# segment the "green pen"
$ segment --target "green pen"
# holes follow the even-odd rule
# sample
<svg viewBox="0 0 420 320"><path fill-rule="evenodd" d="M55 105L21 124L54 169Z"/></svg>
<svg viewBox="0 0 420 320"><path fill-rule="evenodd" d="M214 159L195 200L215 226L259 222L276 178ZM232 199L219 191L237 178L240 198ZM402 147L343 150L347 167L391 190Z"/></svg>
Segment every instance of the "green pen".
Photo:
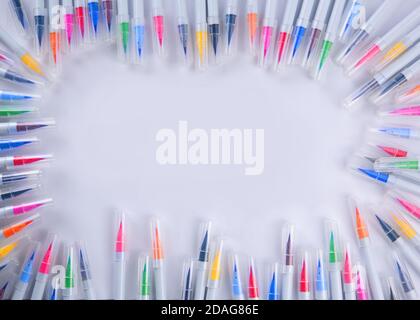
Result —
<svg viewBox="0 0 420 320"><path fill-rule="evenodd" d="M138 281L139 285L138 292L138 300L151 300L151 285L150 278L151 280L150 273L150 257L146 255L139 257L138 266Z"/></svg>
<svg viewBox="0 0 420 320"><path fill-rule="evenodd" d="M128 4L128 0L118 0L117 4L118 14L117 20L118 26L118 49L120 57L125 61L128 61L129 57L129 53L130 31L130 21Z"/></svg>
<svg viewBox="0 0 420 320"><path fill-rule="evenodd" d="M314 79L319 80L321 76L331 52L338 35L337 34L339 27L340 20L342 16L346 2L346 0L336 0L331 14L324 38L319 56L319 61L314 67Z"/></svg>
<svg viewBox="0 0 420 320"><path fill-rule="evenodd" d="M12 106L0 106L0 117L14 117L33 112L37 111L36 110L36 108L32 107Z"/></svg>
<svg viewBox="0 0 420 320"><path fill-rule="evenodd" d="M65 249L65 271L64 288L62 296L63 296L63 300L73 300L74 298L75 292L74 287L75 289L74 272L74 259L75 249L74 245L67 245Z"/></svg>
<svg viewBox="0 0 420 320"><path fill-rule="evenodd" d="M384 158L380 158L375 161L374 166L375 171L380 172L384 172L391 173L401 171L420 171L420 158L407 158L389 157Z"/></svg>
<svg viewBox="0 0 420 320"><path fill-rule="evenodd" d="M341 254L339 250L340 246L338 231L338 226L336 222L332 220L327 220L326 223L327 245L328 253L328 268L329 276L330 290L331 300L343 300L343 288L341 276Z"/></svg>

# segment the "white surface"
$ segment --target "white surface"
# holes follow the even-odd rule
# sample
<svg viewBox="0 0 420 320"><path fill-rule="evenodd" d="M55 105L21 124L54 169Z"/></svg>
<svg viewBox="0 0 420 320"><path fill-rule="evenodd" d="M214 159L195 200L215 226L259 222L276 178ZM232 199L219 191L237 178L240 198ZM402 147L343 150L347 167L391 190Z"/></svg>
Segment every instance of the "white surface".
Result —
<svg viewBox="0 0 420 320"><path fill-rule="evenodd" d="M117 62L115 47L100 46L89 51L64 57L63 72L56 84L46 90L42 104L43 114L56 118L57 128L42 135L44 149L54 153L56 160L44 175L45 189L55 200L55 206L42 212L45 216L43 229L57 232L63 240L86 240L96 289L100 298L111 298L112 247L115 236L112 232L113 207L127 208L129 260L127 286L127 298L135 298L137 274L136 265L139 252L151 252L149 219L152 214L161 217L164 249L167 260L168 296L179 299L183 258L197 254L198 223L205 218L213 220L216 233L225 236L227 247L255 257L259 270L261 293L266 294L268 262L280 259L282 221L289 220L297 225L297 246L313 249L324 246L323 218L331 217L340 221L341 235L357 248L351 220L344 199L349 192L369 202L377 202L384 189L353 176L345 170L346 159L364 142L366 128L373 121L375 110L368 107L365 112L349 113L340 106L343 98L359 84L360 80L346 78L339 69L332 65L323 83L312 82L300 69L291 68L280 74L262 71L246 55L246 41L241 36L241 55L229 64L211 69L202 74L181 68L174 62L150 61L146 70L137 70ZM263 175L252 177L243 175L243 166L160 166L155 159L156 143L155 134L162 128L176 129L179 120L187 120L192 128L248 128L265 130L265 171ZM372 231L379 261L386 276L392 272L384 262L387 258L382 253L388 246L378 231ZM174 48L175 17L172 13L169 17L171 48ZM221 298L229 297L226 281L228 273L224 266ZM419 0L406 1L398 16L409 11ZM369 0L369 8L376 7L380 0ZM244 35L244 19L241 19L241 35ZM378 230L375 222L371 219L371 229ZM3 13L6 1L1 1L0 9ZM244 260L242 274L247 274Z"/></svg>

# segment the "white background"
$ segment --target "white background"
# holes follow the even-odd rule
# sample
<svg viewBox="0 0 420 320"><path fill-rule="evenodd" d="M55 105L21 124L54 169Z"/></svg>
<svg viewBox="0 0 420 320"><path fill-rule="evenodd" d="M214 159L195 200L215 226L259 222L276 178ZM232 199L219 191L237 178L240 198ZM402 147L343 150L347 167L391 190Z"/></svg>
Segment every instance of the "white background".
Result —
<svg viewBox="0 0 420 320"><path fill-rule="evenodd" d="M344 200L349 193L369 203L377 203L383 193L383 188L354 176L345 169L348 158L364 143L368 126L373 124L376 109L368 104L361 112L350 113L342 108L343 98L368 77L366 73L358 79L350 79L343 75L340 69L331 64L324 80L318 83L312 80L299 68L290 68L279 74L260 70L247 54L244 33L244 8L242 4L240 56L230 62L201 73L184 69L173 55L165 62L153 60L149 51L144 69L125 65L118 61L114 46L99 45L87 51L64 56L62 73L55 84L46 87L41 105L42 115L56 118L57 128L38 135L43 139L40 150L53 153L56 161L45 172L43 179L45 193L54 198L56 205L44 211L42 230L56 232L65 241L83 240L87 243L95 286L99 298L111 298L111 269L113 240L113 208L127 209L129 259L127 277L127 298L135 298L137 274L136 263L139 252L150 252L149 218L155 215L161 219L167 270L169 298L179 299L182 263L185 258L196 254L199 222L209 219L213 220L215 233L226 238L226 249L238 251L245 259L248 254L255 257L259 271L261 291L266 292L268 263L279 259L281 251L281 227L286 219L297 225L297 247L313 250L323 246L323 218L330 217L339 221L342 237L357 249L351 219ZM176 129L180 120L188 121L190 128L265 129L265 170L262 176L245 176L243 166L161 166L155 160L156 143L155 134L162 128ZM378 230L375 222L370 218L372 232L382 275L389 275L393 272L386 263L388 245ZM176 44L173 1L165 1L168 5L169 50L172 55ZM388 21L387 28L406 15L419 1L403 1L397 14ZM228 272L224 266L221 298L229 298L227 286ZM381 0L368 0L368 14ZM11 20L8 14L1 14L2 26ZM4 12L7 1L0 1L0 12ZM244 258L243 275L246 267Z"/></svg>

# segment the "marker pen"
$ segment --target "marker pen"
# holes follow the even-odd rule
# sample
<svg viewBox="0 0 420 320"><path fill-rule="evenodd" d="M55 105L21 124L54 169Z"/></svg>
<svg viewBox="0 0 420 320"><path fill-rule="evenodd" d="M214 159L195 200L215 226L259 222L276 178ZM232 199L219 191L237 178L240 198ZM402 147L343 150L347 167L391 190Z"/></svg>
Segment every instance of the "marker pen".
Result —
<svg viewBox="0 0 420 320"><path fill-rule="evenodd" d="M37 121L17 122L13 121L0 123L0 136L6 136L11 135L22 134L27 133L34 130L50 127L55 125L55 121L51 120L46 120L48 121Z"/></svg>
<svg viewBox="0 0 420 320"><path fill-rule="evenodd" d="M144 0L133 0L133 13L132 24L133 28L134 52L134 64L142 64L144 55L145 33L145 19L144 4Z"/></svg>
<svg viewBox="0 0 420 320"><path fill-rule="evenodd" d="M150 257L147 255L143 255L139 258L138 263L138 300L151 300L151 286L150 263Z"/></svg>
<svg viewBox="0 0 420 320"><path fill-rule="evenodd" d="M397 279L398 279L403 292L404 292L405 299L410 300L418 300L418 296L415 287L408 270L405 264L404 263L395 252L392 252L392 257L393 265Z"/></svg>
<svg viewBox="0 0 420 320"><path fill-rule="evenodd" d="M323 250L319 249L316 252L316 260L314 280L314 296L315 300L328 300L329 298L328 286L326 269L325 266L325 259Z"/></svg>
<svg viewBox="0 0 420 320"><path fill-rule="evenodd" d="M8 184L20 182L27 180L33 180L38 178L42 175L40 170L28 170L30 171L26 171L7 173L0 173L0 186L8 185Z"/></svg>
<svg viewBox="0 0 420 320"><path fill-rule="evenodd" d="M358 301L362 301L369 300L369 298L367 286L367 278L366 274L365 269L360 263L357 263L354 268L355 269L356 289L356 297Z"/></svg>
<svg viewBox="0 0 420 320"><path fill-rule="evenodd" d="M267 0L266 2L263 22L262 24L261 37L260 42L261 40L259 59L259 65L264 68L269 62L271 52L273 48L274 36L276 31L277 21L276 17L277 5L277 0Z"/></svg>
<svg viewBox="0 0 420 320"><path fill-rule="evenodd" d="M165 32L166 34L165 21L164 10L162 0L152 0L152 21L153 25L154 43L154 47L158 55L161 57L165 56L166 52L165 51L166 44L165 46L166 39Z"/></svg>
<svg viewBox="0 0 420 320"><path fill-rule="evenodd" d="M63 0L62 3L62 10L64 10L62 16L63 17L65 41L67 51L72 51L74 44L74 26L75 18L73 0Z"/></svg>
<svg viewBox="0 0 420 320"><path fill-rule="evenodd" d="M64 258L63 262L65 267L64 288L62 291L62 296L63 300L74 300L75 298L75 249L74 245L66 244L64 248Z"/></svg>
<svg viewBox="0 0 420 320"><path fill-rule="evenodd" d="M219 290L220 286L221 276L221 266L223 254L223 247L224 243L222 239L218 239L215 244L213 250L211 250L210 266L207 285L206 287L205 300L216 300L216 295Z"/></svg>
<svg viewBox="0 0 420 320"><path fill-rule="evenodd" d="M60 22L61 16L60 9L61 9L59 0L49 0L49 46L50 52L49 56L51 64L53 65L55 72L60 71L61 65L61 27Z"/></svg>
<svg viewBox="0 0 420 320"><path fill-rule="evenodd" d="M159 222L157 219L153 219L151 223L152 243L153 258L152 262L154 283L155 295L156 300L166 300L166 284L165 277L164 258L162 240L161 235L162 235Z"/></svg>
<svg viewBox="0 0 420 320"><path fill-rule="evenodd" d="M226 8L225 19L225 34L224 38L225 54L229 56L233 55L235 51L237 46L238 24L238 0L228 0Z"/></svg>
<svg viewBox="0 0 420 320"><path fill-rule="evenodd" d="M293 300L294 296L294 285L293 287L294 279L294 226L288 223L283 227L282 234L282 248L283 252L282 265L282 272L281 279L282 283L281 288L281 300Z"/></svg>
<svg viewBox="0 0 420 320"><path fill-rule="evenodd" d="M200 231L199 249L196 264L196 269L195 271L196 275L194 295L194 300L204 300L206 287L208 276L209 252L210 241L211 229L211 222L207 222L201 226Z"/></svg>
<svg viewBox="0 0 420 320"><path fill-rule="evenodd" d="M404 193L393 191L387 192L387 196L391 198L396 205L398 205L398 208L403 210L406 213L412 217L418 220L420 220L420 204L416 202L418 201L417 198L406 193Z"/></svg>
<svg viewBox="0 0 420 320"><path fill-rule="evenodd" d="M45 32L47 24L47 9L45 4L45 0L36 0L35 5L33 11L34 37L34 43L36 50L37 57L43 55L45 47Z"/></svg>
<svg viewBox="0 0 420 320"><path fill-rule="evenodd" d="M327 238L328 258L328 267L330 290L331 300L343 300L343 289L341 275L341 253L338 251L340 247L338 232L338 227L336 222L332 220L327 220L325 224Z"/></svg>
<svg viewBox="0 0 420 320"><path fill-rule="evenodd" d="M258 38L259 20L258 0L247 0L247 19L248 39L249 47L251 55L257 55Z"/></svg>
<svg viewBox="0 0 420 320"><path fill-rule="evenodd" d="M24 261L23 259L21 270L17 281L15 285L14 291L11 300L24 300L26 297L28 292L28 288L31 280L34 273L35 265L40 246L38 242L30 244L26 255Z"/></svg>
<svg viewBox="0 0 420 320"><path fill-rule="evenodd" d="M88 25L88 29L91 41L94 42L97 40L99 32L100 11L99 4L99 0L88 0L87 5L88 17L87 17L89 22Z"/></svg>
<svg viewBox="0 0 420 320"><path fill-rule="evenodd" d="M258 278L255 266L254 260L251 256L249 259L248 276L247 286L248 300L260 300L260 295L259 291Z"/></svg>
<svg viewBox="0 0 420 320"><path fill-rule="evenodd" d="M77 25L78 42L82 44L85 43L86 39L87 13L87 9L86 2L85 0L74 0L75 15L76 27Z"/></svg>
<svg viewBox="0 0 420 320"><path fill-rule="evenodd" d="M339 31L338 40L343 43L346 43L351 36L353 35L354 31L359 29L360 25L358 25L359 20L355 20L360 16L361 11L364 6L362 2L358 0L351 0L347 2L345 10L344 10L342 22Z"/></svg>
<svg viewBox="0 0 420 320"><path fill-rule="evenodd" d="M353 275L353 269L352 258L350 249L350 245L348 242L345 247L344 255L343 276L343 284L344 300L356 300L356 287L355 278Z"/></svg>
<svg viewBox="0 0 420 320"><path fill-rule="evenodd" d="M273 301L278 300L280 300L279 276L279 264L277 263L272 263L270 266L268 281L269 284L267 292L267 300Z"/></svg>
<svg viewBox="0 0 420 320"><path fill-rule="evenodd" d="M43 207L52 203L52 199L44 199L44 200L29 202L21 204L16 205L12 205L0 208L0 219L10 218L14 218L30 212L39 208Z"/></svg>
<svg viewBox="0 0 420 320"><path fill-rule="evenodd" d="M219 45L221 33L221 30L219 14L218 0L207 0L207 17L208 31L210 42L210 48L211 56L214 62L218 63L219 51Z"/></svg>
<svg viewBox="0 0 420 320"><path fill-rule="evenodd" d="M231 298L234 300L245 300L245 297L243 289L241 273L240 270L240 266L238 257L235 253L230 256L229 262L229 266L231 281Z"/></svg>
<svg viewBox="0 0 420 320"><path fill-rule="evenodd" d="M207 69L208 63L208 36L207 29L206 4L206 0L196 0L195 3L195 64L197 69L202 70Z"/></svg>
<svg viewBox="0 0 420 320"><path fill-rule="evenodd" d="M188 65L190 60L190 26L188 17L187 6L185 0L177 0L177 28L179 40L179 44L181 55L185 64Z"/></svg>
<svg viewBox="0 0 420 320"><path fill-rule="evenodd" d="M125 62L129 62L130 53L130 49L129 45L130 41L130 18L129 11L128 0L117 0L117 11L118 9L117 22L118 27L117 36L117 42L118 54L121 60Z"/></svg>
<svg viewBox="0 0 420 320"><path fill-rule="evenodd" d="M82 288L83 292L83 296L85 300L95 300L96 296L94 288L93 289L91 270L90 265L85 245L79 242L77 245L78 258L79 264L79 270L81 281Z"/></svg>
<svg viewBox="0 0 420 320"><path fill-rule="evenodd" d="M193 269L194 271L193 264L193 259L188 259L184 264L183 268L183 272L181 286L181 300L187 301L193 299Z"/></svg>
<svg viewBox="0 0 420 320"><path fill-rule="evenodd" d="M104 22L105 26L106 34L106 38L109 40L113 38L113 30L114 10L114 1L112 0L102 0L101 2L101 6L102 18Z"/></svg>
<svg viewBox="0 0 420 320"><path fill-rule="evenodd" d="M116 235L114 244L113 261L113 296L114 300L125 300L125 290L126 250L126 238L125 215L123 212L117 214L115 235Z"/></svg>
<svg viewBox="0 0 420 320"><path fill-rule="evenodd" d="M0 228L0 241L3 241L23 232L27 231L27 229L34 225L40 219L40 215L38 213L27 218L13 223Z"/></svg>
<svg viewBox="0 0 420 320"><path fill-rule="evenodd" d="M17 22L16 25L18 29L23 35L27 36L31 35L31 26L28 21L26 13L22 0L9 0L9 3L10 9L15 19L13 20Z"/></svg>
<svg viewBox="0 0 420 320"><path fill-rule="evenodd" d="M311 283L309 267L310 265L310 259L308 251L304 251L301 255L298 265L298 299L301 300L311 300Z"/></svg>

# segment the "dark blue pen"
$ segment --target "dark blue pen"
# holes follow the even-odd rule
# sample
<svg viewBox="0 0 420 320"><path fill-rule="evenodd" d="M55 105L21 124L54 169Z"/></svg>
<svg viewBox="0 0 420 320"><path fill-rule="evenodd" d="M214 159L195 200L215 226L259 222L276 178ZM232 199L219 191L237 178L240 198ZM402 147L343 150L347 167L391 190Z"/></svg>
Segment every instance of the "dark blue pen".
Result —
<svg viewBox="0 0 420 320"><path fill-rule="evenodd" d="M29 27L29 25L26 14L24 10L23 5L21 0L10 0L10 4L13 12L14 12L19 23L19 24L25 32L27 32Z"/></svg>
<svg viewBox="0 0 420 320"><path fill-rule="evenodd" d="M211 50L210 50L213 54L214 60L217 61L219 51L218 48L221 33L220 26L219 11L218 4L218 0L207 0L207 13L208 33L210 38Z"/></svg>

